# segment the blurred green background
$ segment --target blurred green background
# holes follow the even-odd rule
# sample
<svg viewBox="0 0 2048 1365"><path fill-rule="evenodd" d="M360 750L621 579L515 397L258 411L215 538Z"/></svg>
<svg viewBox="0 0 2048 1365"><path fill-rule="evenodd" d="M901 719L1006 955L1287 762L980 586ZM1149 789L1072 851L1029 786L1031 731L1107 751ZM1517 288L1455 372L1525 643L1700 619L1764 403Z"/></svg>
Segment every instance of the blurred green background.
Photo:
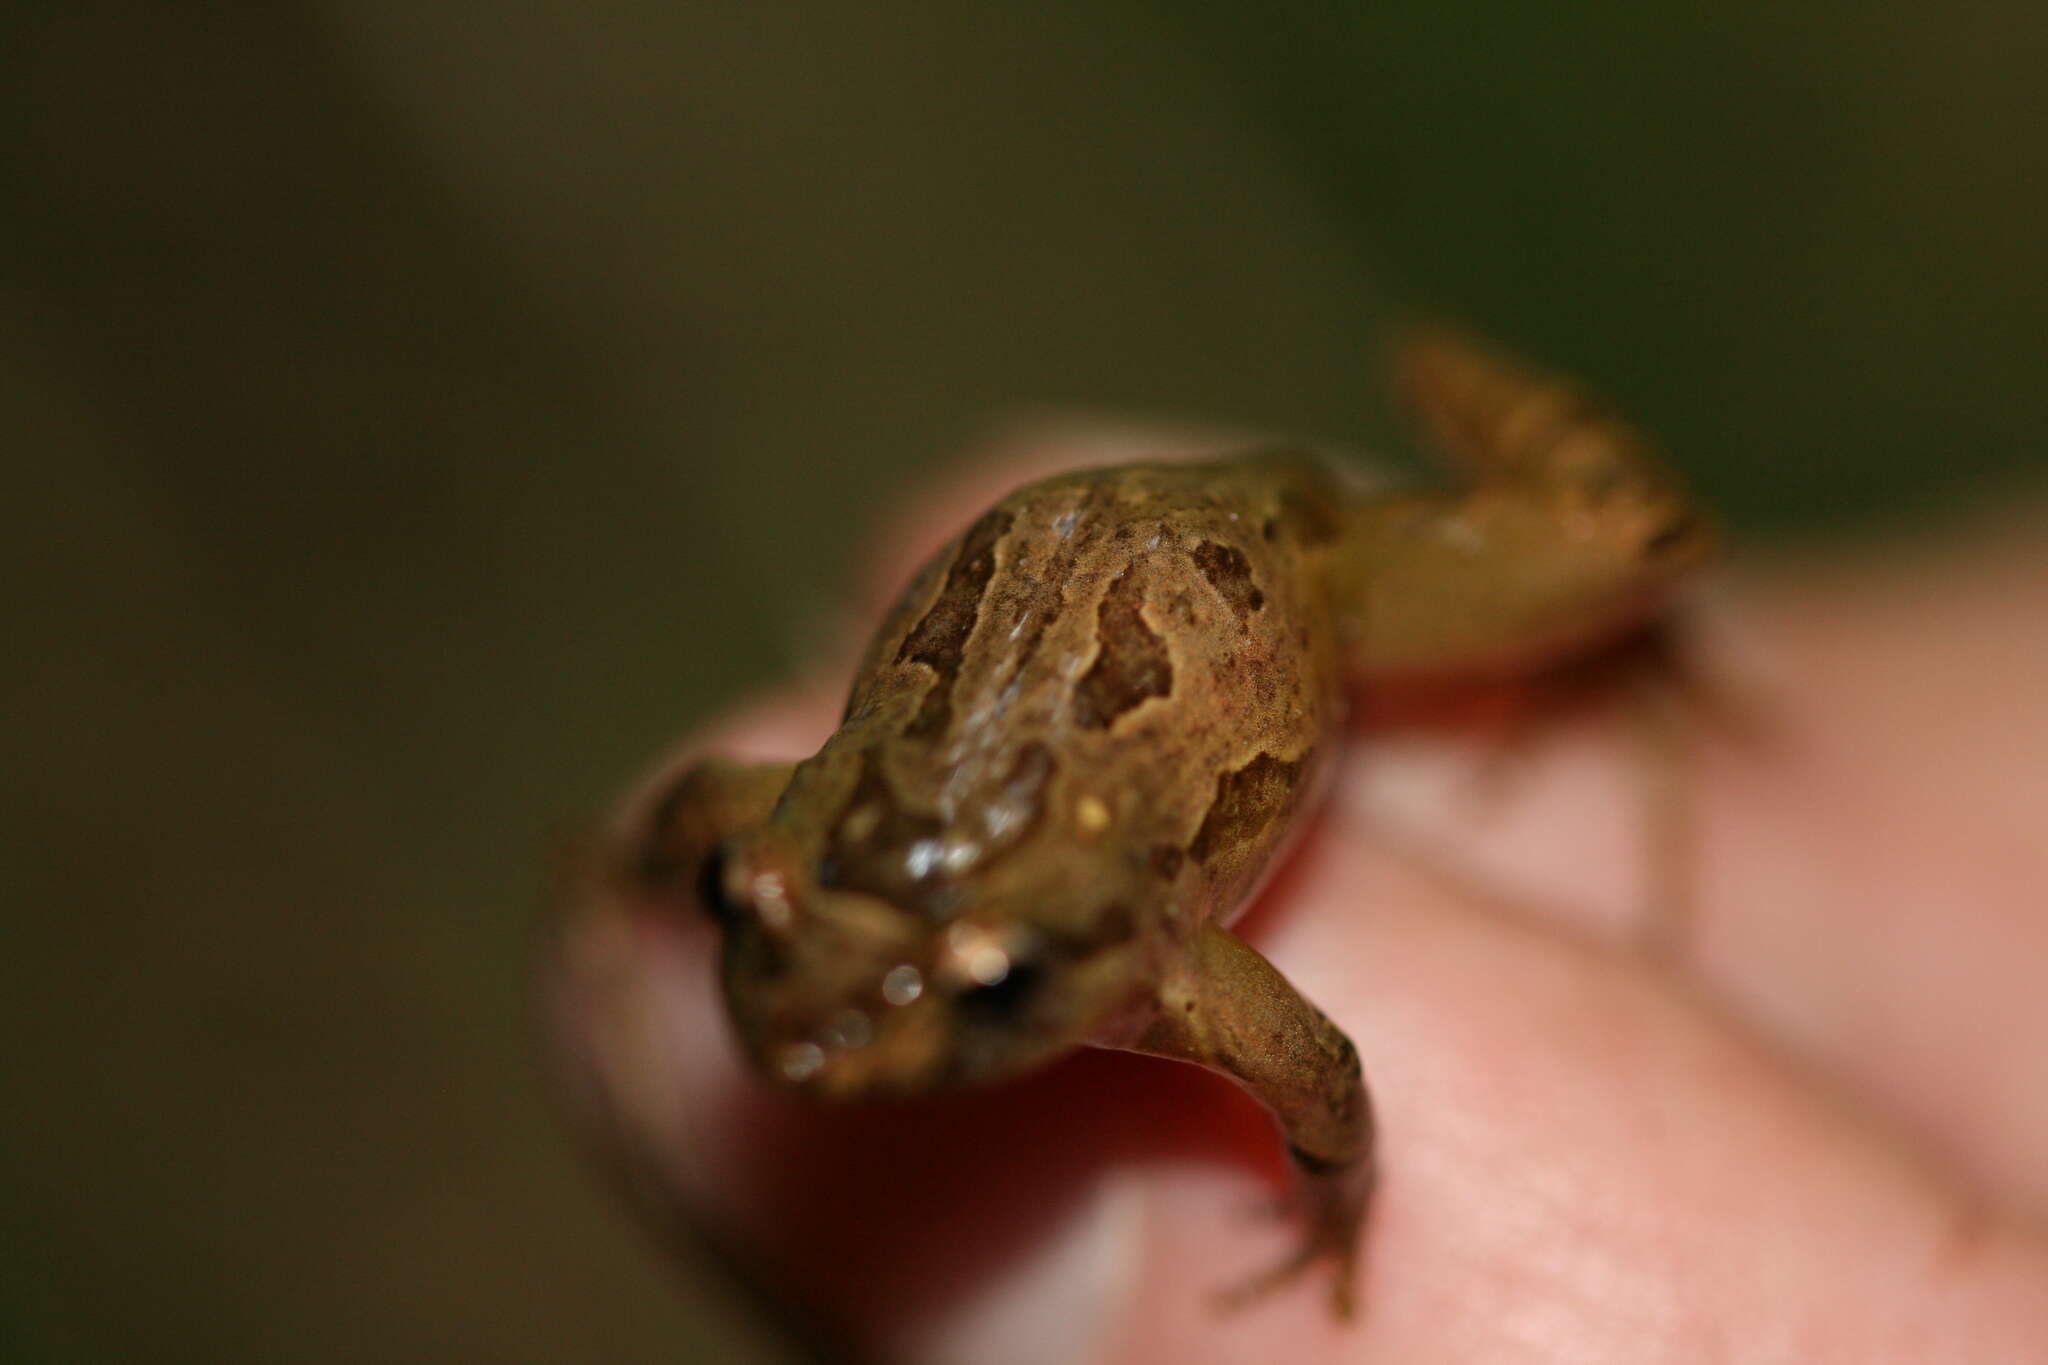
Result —
<svg viewBox="0 0 2048 1365"><path fill-rule="evenodd" d="M1382 429L1364 358L1390 306L1440 308L1601 387L1644 422L1751 541L1894 521L2040 479L2048 302L2048 9L2018 0L1911 7L1735 0L1713 6L1096 2L1092 4L358 4L17 6L0 19L0 544L6 560L5 909L0 1045L8 1113L0 1188L0 1352L7 1360L522 1361L797 1358L695 1266L665 1266L582 1167L546 1107L531 1053L527 985L551 846L708 710L804 657L872 520L1004 414L1048 405L1191 418L1361 440Z"/></svg>

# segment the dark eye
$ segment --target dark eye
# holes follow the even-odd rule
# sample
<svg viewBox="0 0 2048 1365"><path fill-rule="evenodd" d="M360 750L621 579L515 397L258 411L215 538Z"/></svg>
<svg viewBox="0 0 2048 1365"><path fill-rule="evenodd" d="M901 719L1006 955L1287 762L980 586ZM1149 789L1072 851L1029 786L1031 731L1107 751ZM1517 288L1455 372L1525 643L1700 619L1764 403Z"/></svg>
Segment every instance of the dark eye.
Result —
<svg viewBox="0 0 2048 1365"><path fill-rule="evenodd" d="M697 900L708 915L722 926L731 927L739 917L740 908L727 891L728 854L724 845L718 845L706 856L699 871L695 886Z"/></svg>
<svg viewBox="0 0 2048 1365"><path fill-rule="evenodd" d="M1041 990L1045 977L1044 969L1034 964L1022 962L1012 964L1004 976L995 982L970 988L959 996L960 1009L968 1016L982 1023L999 1024L1014 1020L1025 1010Z"/></svg>

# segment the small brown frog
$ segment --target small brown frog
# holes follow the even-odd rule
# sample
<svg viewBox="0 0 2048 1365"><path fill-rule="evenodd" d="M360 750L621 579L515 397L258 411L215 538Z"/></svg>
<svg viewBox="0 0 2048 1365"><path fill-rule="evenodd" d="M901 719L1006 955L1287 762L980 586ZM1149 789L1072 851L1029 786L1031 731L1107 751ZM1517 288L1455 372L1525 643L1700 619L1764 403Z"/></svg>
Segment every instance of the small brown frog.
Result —
<svg viewBox="0 0 2048 1365"><path fill-rule="evenodd" d="M1459 460L1470 481L1457 491L1373 491L1320 458L1293 451L1079 471L1016 489L942 549L905 589L867 647L839 729L814 757L788 765L705 760L653 795L635 819L622 863L641 896L702 909L723 925L723 996L740 1043L763 1077L826 1100L900 1096L1003 1080L1083 1044L1148 1053L1219 1070L1258 1097L1277 1117L1298 1175L1307 1231L1297 1254L1238 1292L1250 1294L1322 1260L1334 1264L1333 1308L1350 1313L1352 1272L1373 1174L1373 1116L1353 1044L1230 927L1314 804L1342 731L1347 685L1366 680L1529 671L1582 654L1645 621L1713 551L1710 523L1632 431L1570 386L1529 373L1450 335L1429 334L1399 353L1398 385L1437 444Z"/></svg>

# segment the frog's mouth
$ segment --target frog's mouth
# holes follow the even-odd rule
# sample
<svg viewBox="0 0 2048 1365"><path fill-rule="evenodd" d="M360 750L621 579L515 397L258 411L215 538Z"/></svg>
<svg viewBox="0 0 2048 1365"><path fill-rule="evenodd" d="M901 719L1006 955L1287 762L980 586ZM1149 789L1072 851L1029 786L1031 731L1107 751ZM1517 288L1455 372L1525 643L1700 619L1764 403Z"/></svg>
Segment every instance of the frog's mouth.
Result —
<svg viewBox="0 0 2048 1365"><path fill-rule="evenodd" d="M735 1018L758 1071L776 1086L816 1099L839 1102L901 1098L999 1083L1039 1067L1072 1047L1078 1040L1051 1019L1020 1015L991 1020L942 991L911 1004L876 1011L852 1006L800 1023L786 1018L781 1028L749 1029L747 1021Z"/></svg>
<svg viewBox="0 0 2048 1365"><path fill-rule="evenodd" d="M854 1006L838 1011L818 1026L782 1035L756 1052L756 1064L774 1083L812 1098L830 1101L851 1101L909 1096L949 1087L951 1050L942 1010L935 1003L891 1010L886 1019Z"/></svg>
<svg viewBox="0 0 2048 1365"><path fill-rule="evenodd" d="M876 1011L850 1007L801 1023L788 1019L783 1028L756 1032L751 1050L757 1070L779 1087L828 1103L899 1099L1002 1083L1041 1068L1081 1043L1115 1035L1117 1031L1096 1015L1073 1012L1074 1004L1032 973L1019 971L1008 992L938 990L911 1004Z"/></svg>

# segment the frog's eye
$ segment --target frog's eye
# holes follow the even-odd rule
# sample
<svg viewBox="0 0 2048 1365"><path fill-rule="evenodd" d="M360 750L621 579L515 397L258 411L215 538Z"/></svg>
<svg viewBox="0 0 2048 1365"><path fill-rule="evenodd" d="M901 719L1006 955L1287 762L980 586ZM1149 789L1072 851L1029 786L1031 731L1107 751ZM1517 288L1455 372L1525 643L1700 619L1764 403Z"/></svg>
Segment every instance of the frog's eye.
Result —
<svg viewBox="0 0 2048 1365"><path fill-rule="evenodd" d="M723 927L731 928L740 917L743 908L728 892L728 877L729 859L726 847L722 844L715 847L704 859L695 884L696 899L708 915Z"/></svg>
<svg viewBox="0 0 2048 1365"><path fill-rule="evenodd" d="M999 979L970 987L959 995L959 1006L964 1014L980 1023L1001 1024L1018 1018L1041 992L1046 976L1045 968L1033 962L1013 962Z"/></svg>

